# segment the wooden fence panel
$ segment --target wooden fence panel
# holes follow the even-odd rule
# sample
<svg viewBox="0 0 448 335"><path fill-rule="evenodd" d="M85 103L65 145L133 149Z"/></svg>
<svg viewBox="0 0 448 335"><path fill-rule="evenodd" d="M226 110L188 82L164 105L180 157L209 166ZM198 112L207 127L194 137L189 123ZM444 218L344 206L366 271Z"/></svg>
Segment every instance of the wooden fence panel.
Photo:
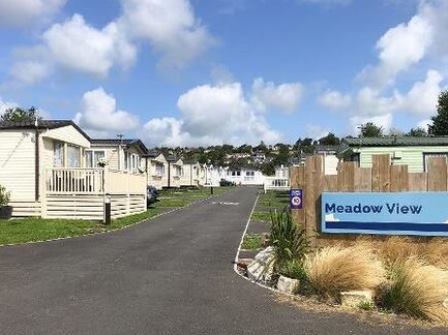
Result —
<svg viewBox="0 0 448 335"><path fill-rule="evenodd" d="M406 165L391 165L390 168L390 180L391 182L390 187L390 191L393 192L404 192L408 191L409 187L409 179L408 166Z"/></svg>
<svg viewBox="0 0 448 335"><path fill-rule="evenodd" d="M372 169L370 168L356 168L355 171L355 191L362 192L371 192L372 190Z"/></svg>
<svg viewBox="0 0 448 335"><path fill-rule="evenodd" d="M324 191L329 192L337 192L338 190L338 179L337 175L328 175L324 176Z"/></svg>
<svg viewBox="0 0 448 335"><path fill-rule="evenodd" d="M427 191L427 173L423 172L421 173L409 173L409 191L414 191L423 192Z"/></svg>
<svg viewBox="0 0 448 335"><path fill-rule="evenodd" d="M372 191L377 192L390 192L390 155L372 155Z"/></svg>
<svg viewBox="0 0 448 335"><path fill-rule="evenodd" d="M443 191L443 192L447 191L447 163L445 157L432 157L428 160L428 164L427 168L428 172L427 179L427 190L430 191Z"/></svg>
<svg viewBox="0 0 448 335"><path fill-rule="evenodd" d="M337 174L338 182L338 191L341 192L353 192L355 189L355 173L356 163L354 162L343 162L339 165L338 176Z"/></svg>

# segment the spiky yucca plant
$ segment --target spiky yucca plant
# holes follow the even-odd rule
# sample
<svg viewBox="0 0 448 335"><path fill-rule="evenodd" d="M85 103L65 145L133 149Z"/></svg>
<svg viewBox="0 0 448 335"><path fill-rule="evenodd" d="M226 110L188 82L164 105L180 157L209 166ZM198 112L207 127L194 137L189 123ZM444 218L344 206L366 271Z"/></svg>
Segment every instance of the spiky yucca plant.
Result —
<svg viewBox="0 0 448 335"><path fill-rule="evenodd" d="M282 211L271 211L271 224L269 242L274 249L275 255L275 269L278 271L283 268L289 268L293 263L295 267L302 265L304 259L310 248L310 244L303 228L295 223L294 223L291 215L289 211L286 209Z"/></svg>

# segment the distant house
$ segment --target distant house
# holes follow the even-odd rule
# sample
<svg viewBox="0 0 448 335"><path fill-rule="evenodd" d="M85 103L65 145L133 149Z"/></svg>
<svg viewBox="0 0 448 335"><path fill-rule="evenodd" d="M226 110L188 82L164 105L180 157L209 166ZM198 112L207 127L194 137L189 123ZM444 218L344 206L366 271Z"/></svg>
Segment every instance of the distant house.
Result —
<svg viewBox="0 0 448 335"><path fill-rule="evenodd" d="M71 120L42 120L37 122L0 122L0 182L11 194L11 205L13 209L13 216L41 216L45 218L70 218L100 220L104 219L104 201L107 195L112 201L112 218L115 218L141 212L146 210L146 176L138 171L131 173L98 166L101 155L95 156L92 141L88 135ZM104 149L104 158L108 150Z"/></svg>
<svg viewBox="0 0 448 335"><path fill-rule="evenodd" d="M372 167L372 156L376 154L390 154L392 164L399 165L409 165L409 172L422 172L426 170L428 158L436 156L448 157L448 137L386 137L382 138L350 138L344 139L338 154L346 161L356 161L362 167Z"/></svg>
<svg viewBox="0 0 448 335"><path fill-rule="evenodd" d="M336 145L317 145L315 148L315 154L323 156L324 167L323 165L324 173L326 175L337 175L337 170L339 159L337 156L337 153L340 147Z"/></svg>
<svg viewBox="0 0 448 335"><path fill-rule="evenodd" d="M168 162L164 154L154 151L150 151L146 156L145 154L146 162L147 182L148 186L152 186L160 190L164 188L164 187L168 187Z"/></svg>

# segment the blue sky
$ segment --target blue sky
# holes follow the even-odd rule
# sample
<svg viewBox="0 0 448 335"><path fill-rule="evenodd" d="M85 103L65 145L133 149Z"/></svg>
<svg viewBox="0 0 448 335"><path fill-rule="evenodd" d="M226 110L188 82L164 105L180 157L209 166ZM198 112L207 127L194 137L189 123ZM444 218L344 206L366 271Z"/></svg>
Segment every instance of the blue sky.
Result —
<svg viewBox="0 0 448 335"><path fill-rule="evenodd" d="M330 130L340 135L353 134L360 123L372 121L384 127L404 130L426 124L435 111L437 95L448 83L448 0L380 0L376 1L344 0L28 0L0 0L0 114L8 105L38 106L45 117L74 119L94 137L113 137L118 133L141 137L148 145L207 145L227 143L292 142L303 136L320 137Z"/></svg>

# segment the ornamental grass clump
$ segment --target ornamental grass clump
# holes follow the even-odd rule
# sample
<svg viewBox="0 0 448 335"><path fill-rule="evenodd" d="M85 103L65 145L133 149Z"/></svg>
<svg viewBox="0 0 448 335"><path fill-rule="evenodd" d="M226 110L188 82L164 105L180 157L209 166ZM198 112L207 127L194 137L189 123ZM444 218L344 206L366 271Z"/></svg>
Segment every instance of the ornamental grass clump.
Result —
<svg viewBox="0 0 448 335"><path fill-rule="evenodd" d="M325 299L338 299L340 292L354 290L375 289L384 281L384 270L380 261L370 248L366 245L362 244L358 244L354 246L345 248L336 246L323 248L307 258L305 262L305 267L310 284L318 295Z"/></svg>
<svg viewBox="0 0 448 335"><path fill-rule="evenodd" d="M379 303L384 308L399 313L403 313L415 318L420 318L448 325L448 308L444 306L448 297L448 273L441 269L431 265L427 265L422 261L414 257L399 263L395 263L389 276L390 278L382 290Z"/></svg>
<svg viewBox="0 0 448 335"><path fill-rule="evenodd" d="M393 267L397 263L401 263L411 257L417 257L420 253L419 244L406 237L393 236L388 238L380 245L379 250L379 254L384 263L387 268Z"/></svg>

